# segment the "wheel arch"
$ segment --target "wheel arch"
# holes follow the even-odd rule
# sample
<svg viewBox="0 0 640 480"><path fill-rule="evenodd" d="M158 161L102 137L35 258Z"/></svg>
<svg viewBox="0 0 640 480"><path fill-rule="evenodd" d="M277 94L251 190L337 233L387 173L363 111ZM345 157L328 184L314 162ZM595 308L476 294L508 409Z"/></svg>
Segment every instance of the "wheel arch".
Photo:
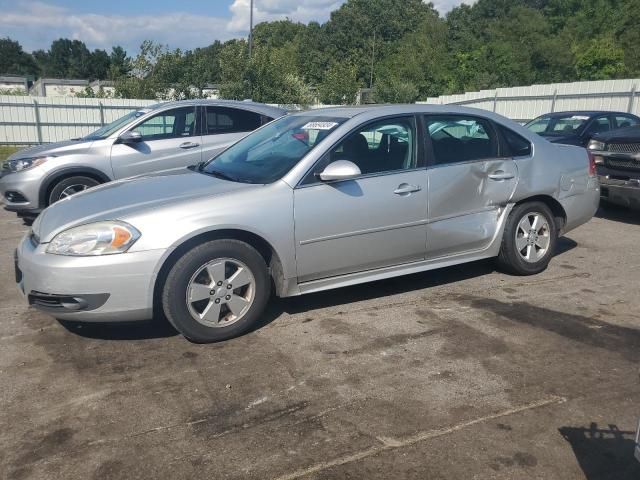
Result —
<svg viewBox="0 0 640 480"><path fill-rule="evenodd" d="M565 209L559 201L550 195L536 195L519 200L515 205L533 202L541 202L548 206L552 213L558 230L558 234L562 235L565 226L567 221L567 215Z"/></svg>
<svg viewBox="0 0 640 480"><path fill-rule="evenodd" d="M93 179L101 183L105 183L111 181L111 180L106 174L99 170L91 167L80 167L74 167L66 168L52 172L42 181L39 191L39 206L42 208L46 208L49 195L56 184L65 179L74 176L82 175Z"/></svg>
<svg viewBox="0 0 640 480"><path fill-rule="evenodd" d="M163 261L156 276L153 287L153 309L162 308L160 302L164 283L171 268L180 257L196 246L208 241L224 239L229 239L241 241L255 248L265 261L277 296L285 292L286 287L281 258L271 243L258 234L245 230L234 228L228 228L204 232L187 239L175 247Z"/></svg>

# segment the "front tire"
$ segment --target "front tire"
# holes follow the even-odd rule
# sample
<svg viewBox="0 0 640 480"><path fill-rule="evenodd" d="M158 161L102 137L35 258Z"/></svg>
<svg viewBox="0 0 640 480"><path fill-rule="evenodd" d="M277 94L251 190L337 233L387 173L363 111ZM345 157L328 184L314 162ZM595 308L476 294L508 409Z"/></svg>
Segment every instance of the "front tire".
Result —
<svg viewBox="0 0 640 480"><path fill-rule="evenodd" d="M259 322L270 296L271 284L266 263L261 255L251 246L243 242L235 240L213 240L195 247L183 255L173 266L169 272L163 288L162 299L163 310L170 323L189 340L199 343L207 343L225 340L238 336L255 327Z"/></svg>
<svg viewBox="0 0 640 480"><path fill-rule="evenodd" d="M54 185L50 192L47 206L48 206L58 201L100 184L101 183L91 177L81 176L73 176L64 179Z"/></svg>
<svg viewBox="0 0 640 480"><path fill-rule="evenodd" d="M546 269L554 253L557 241L558 231L553 214L546 204L539 202L527 202L514 207L507 220L500 251L497 260L498 266L506 272L517 275L531 275L539 273Z"/></svg>

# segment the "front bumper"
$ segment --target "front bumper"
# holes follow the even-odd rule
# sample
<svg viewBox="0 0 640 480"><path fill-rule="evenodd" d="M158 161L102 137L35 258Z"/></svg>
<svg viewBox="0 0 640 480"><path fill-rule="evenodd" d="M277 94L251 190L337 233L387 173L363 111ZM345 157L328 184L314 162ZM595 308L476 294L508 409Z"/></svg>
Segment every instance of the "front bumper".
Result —
<svg viewBox="0 0 640 480"><path fill-rule="evenodd" d="M9 211L31 213L35 216L41 211L39 199L40 193L40 188L43 178L43 174L40 167L31 169L20 172L9 173L3 172L0 178L0 197L5 206L5 209Z"/></svg>
<svg viewBox="0 0 640 480"><path fill-rule="evenodd" d="M610 175L600 175L599 178L601 186L601 198L605 201L614 204L636 209L640 209L640 172L636 178L614 178Z"/></svg>
<svg viewBox="0 0 640 480"><path fill-rule="evenodd" d="M153 290L155 279L164 250L157 250L91 257L75 257L45 254L46 244L35 244L27 235L20 244L16 252L16 281L19 288L33 307L64 320L107 322L142 320L151 319L153 312Z"/></svg>

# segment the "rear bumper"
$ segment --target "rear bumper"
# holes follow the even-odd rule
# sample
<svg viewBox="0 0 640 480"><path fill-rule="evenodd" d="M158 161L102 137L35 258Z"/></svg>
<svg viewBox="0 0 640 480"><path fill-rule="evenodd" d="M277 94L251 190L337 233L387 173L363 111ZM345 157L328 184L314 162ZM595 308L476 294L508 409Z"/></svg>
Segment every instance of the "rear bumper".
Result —
<svg viewBox="0 0 640 480"><path fill-rule="evenodd" d="M157 250L91 257L74 257L55 255L45 253L46 245L34 245L28 236L23 239L16 252L16 281L19 288L28 300L30 305L59 319L81 321L109 322L143 320L151 319L153 312L153 290L157 268L165 250Z"/></svg>
<svg viewBox="0 0 640 480"><path fill-rule="evenodd" d="M564 234L583 224L589 222L599 208L600 198L600 189L598 179L594 177L590 177L585 190L577 194L562 198L559 200L566 213L567 220L562 232Z"/></svg>

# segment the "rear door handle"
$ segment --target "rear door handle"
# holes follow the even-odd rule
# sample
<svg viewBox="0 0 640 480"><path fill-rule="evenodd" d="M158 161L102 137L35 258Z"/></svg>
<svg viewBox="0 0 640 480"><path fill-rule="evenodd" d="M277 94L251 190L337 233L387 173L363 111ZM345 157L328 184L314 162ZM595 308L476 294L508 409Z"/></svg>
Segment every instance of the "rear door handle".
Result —
<svg viewBox="0 0 640 480"><path fill-rule="evenodd" d="M189 149L194 148L199 146L199 144L197 143L190 142L186 142L179 145L179 148L184 149Z"/></svg>
<svg viewBox="0 0 640 480"><path fill-rule="evenodd" d="M494 172L487 175L490 179L499 181L502 180L507 180L512 179L516 176L512 173L505 172L501 170L498 170Z"/></svg>
<svg viewBox="0 0 640 480"><path fill-rule="evenodd" d="M413 185L405 183L401 183L394 191L394 194L399 195L407 195L411 193L417 192L421 190L421 187L417 185Z"/></svg>

